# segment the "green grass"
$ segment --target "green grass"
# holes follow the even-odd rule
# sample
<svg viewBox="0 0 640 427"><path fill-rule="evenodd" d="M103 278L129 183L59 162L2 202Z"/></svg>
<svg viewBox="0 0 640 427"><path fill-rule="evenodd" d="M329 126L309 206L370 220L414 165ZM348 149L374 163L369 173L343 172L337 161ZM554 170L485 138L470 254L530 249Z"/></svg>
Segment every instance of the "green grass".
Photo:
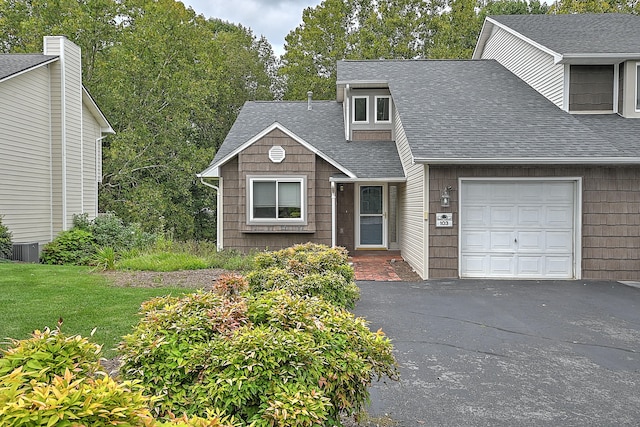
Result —
<svg viewBox="0 0 640 427"><path fill-rule="evenodd" d="M130 333L133 326L138 321L137 312L142 302L156 296L171 294L176 295L188 293L190 289L178 288L155 288L117 287L110 285L105 277L91 273L91 268L72 266L52 266L36 264L8 263L0 263L0 342L3 349L8 346L8 338L21 339L27 338L33 330L56 327L59 318L63 319L62 331L69 335L79 334L87 338L96 327L92 341L103 345L103 355L110 358L115 354L114 349L122 336Z"/></svg>
<svg viewBox="0 0 640 427"><path fill-rule="evenodd" d="M121 254L122 258L115 263L115 268L121 270L162 271L192 270L210 268L217 268L235 271L250 271L253 266L253 255L245 255L235 251L226 250L218 252L213 245L196 242L172 242L164 247L154 248L144 252L132 251Z"/></svg>

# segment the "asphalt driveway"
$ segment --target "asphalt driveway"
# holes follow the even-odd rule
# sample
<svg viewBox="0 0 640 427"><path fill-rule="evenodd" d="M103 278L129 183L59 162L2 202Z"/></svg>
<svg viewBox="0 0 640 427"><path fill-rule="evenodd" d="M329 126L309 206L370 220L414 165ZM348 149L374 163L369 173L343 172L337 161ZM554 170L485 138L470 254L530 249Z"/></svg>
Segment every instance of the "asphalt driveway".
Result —
<svg viewBox="0 0 640 427"><path fill-rule="evenodd" d="M571 281L516 281L436 280L417 283L393 282L358 282L362 295L354 313L368 319L372 330L382 329L393 341L401 371L400 382L376 382L372 389L372 401L368 412L373 422L369 425L422 426L640 426L640 289L613 282Z"/></svg>

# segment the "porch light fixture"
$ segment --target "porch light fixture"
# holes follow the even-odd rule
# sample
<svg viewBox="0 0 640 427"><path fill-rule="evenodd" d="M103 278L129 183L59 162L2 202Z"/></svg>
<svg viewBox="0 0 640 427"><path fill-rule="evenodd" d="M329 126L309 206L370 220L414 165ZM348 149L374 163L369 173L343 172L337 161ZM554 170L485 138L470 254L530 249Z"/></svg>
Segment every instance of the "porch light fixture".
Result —
<svg viewBox="0 0 640 427"><path fill-rule="evenodd" d="M450 195L450 191L452 191L452 187L451 186L447 186L442 192L440 197L441 201L441 206L444 207L450 207L451 196Z"/></svg>

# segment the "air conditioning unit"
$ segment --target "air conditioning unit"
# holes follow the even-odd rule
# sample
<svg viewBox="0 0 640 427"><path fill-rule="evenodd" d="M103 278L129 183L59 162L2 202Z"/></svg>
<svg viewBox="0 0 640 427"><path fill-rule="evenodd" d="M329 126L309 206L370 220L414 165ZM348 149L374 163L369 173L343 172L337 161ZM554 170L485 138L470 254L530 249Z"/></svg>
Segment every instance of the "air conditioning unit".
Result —
<svg viewBox="0 0 640 427"><path fill-rule="evenodd" d="M39 262L39 242L33 242L31 243L13 243L13 253L11 259L15 261L19 261L35 263Z"/></svg>

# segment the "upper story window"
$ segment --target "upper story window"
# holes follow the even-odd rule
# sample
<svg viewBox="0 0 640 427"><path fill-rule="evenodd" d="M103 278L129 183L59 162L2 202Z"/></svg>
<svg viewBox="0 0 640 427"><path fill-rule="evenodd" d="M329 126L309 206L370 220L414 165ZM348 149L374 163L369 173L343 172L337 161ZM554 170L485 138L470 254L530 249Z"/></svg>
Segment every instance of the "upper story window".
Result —
<svg viewBox="0 0 640 427"><path fill-rule="evenodd" d="M636 111L640 111L640 64L637 64L636 71Z"/></svg>
<svg viewBox="0 0 640 427"><path fill-rule="evenodd" d="M391 112L391 100L389 96L375 96L375 109L376 107L375 116L375 122L390 122Z"/></svg>
<svg viewBox="0 0 640 427"><path fill-rule="evenodd" d="M305 218L303 194L304 183L305 181L303 177L280 177L276 178L268 177L254 177L249 179L249 198L250 222L304 222Z"/></svg>
<svg viewBox="0 0 640 427"><path fill-rule="evenodd" d="M368 112L369 96L353 96L353 119L354 123L369 123L368 116Z"/></svg>

